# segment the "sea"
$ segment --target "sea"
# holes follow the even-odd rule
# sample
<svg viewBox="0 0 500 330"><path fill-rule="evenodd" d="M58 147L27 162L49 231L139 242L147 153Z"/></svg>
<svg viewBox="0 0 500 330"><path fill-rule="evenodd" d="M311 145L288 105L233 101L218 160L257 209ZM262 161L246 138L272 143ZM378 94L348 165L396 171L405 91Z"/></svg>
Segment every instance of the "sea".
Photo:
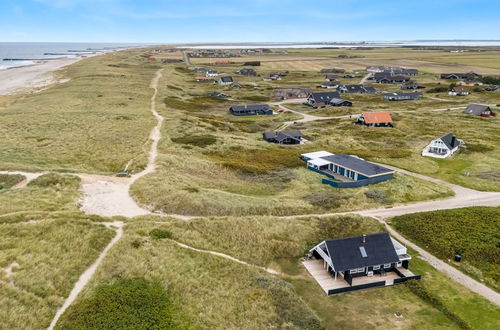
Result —
<svg viewBox="0 0 500 330"><path fill-rule="evenodd" d="M350 41L338 42L306 42L302 43L298 42L281 42L275 43L271 42L267 43L229 43L225 44L221 43L201 44L186 45L178 46L178 48L207 49L239 49L243 48L247 49L256 48L327 48L343 48L358 47L362 48L415 46L436 47L485 47L500 46L500 40L408 40L404 40L400 41L372 41L354 42Z"/></svg>
<svg viewBox="0 0 500 330"><path fill-rule="evenodd" d="M34 42L0 42L0 70L3 70L15 67L24 66L33 64L35 60L63 57L74 57L76 54L94 51L102 51L116 49L120 49L144 46L144 44L114 43L56 43ZM59 55L45 55L45 53L56 53ZM6 59L16 59L15 61L5 60ZM70 52L72 51L79 51L77 52Z"/></svg>

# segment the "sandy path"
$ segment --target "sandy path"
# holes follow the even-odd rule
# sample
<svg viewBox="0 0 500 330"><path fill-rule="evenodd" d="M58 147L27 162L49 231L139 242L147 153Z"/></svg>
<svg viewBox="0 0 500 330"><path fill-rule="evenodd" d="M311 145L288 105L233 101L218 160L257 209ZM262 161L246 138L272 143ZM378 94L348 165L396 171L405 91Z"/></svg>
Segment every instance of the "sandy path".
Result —
<svg viewBox="0 0 500 330"><path fill-rule="evenodd" d="M360 80L359 84L364 84L367 80L368 78L372 76L372 73L368 73Z"/></svg>
<svg viewBox="0 0 500 330"><path fill-rule="evenodd" d="M81 211L87 214L99 215L106 217L118 216L133 217L142 215L151 214L152 212L141 207L135 201L129 194L130 186L138 179L146 175L154 172L156 168L155 162L158 154L157 150L158 144L161 138L161 129L164 118L156 111L156 99L158 91L157 87L158 83L162 76L163 69L159 69L156 73L149 86L154 90L151 100L150 110L157 121L156 126L152 129L149 139L152 141L147 165L145 169L129 178L118 178L101 176L98 180L95 180L96 176L86 175L79 175L83 179L81 187L83 193L83 197L81 201Z"/></svg>
<svg viewBox="0 0 500 330"><path fill-rule="evenodd" d="M51 72L58 70L66 66L74 63L82 59L81 57L77 57L73 58L62 58L46 60L41 61L37 64L4 70L0 70L0 95L4 95L14 93L23 89L38 88L46 86L55 82Z"/></svg>
<svg viewBox="0 0 500 330"><path fill-rule="evenodd" d="M99 255L95 262L88 268L83 272L79 279L75 284L72 290L62 306L58 310L55 315L48 329L50 330L54 329L55 326L62 315L67 309L76 299L80 293L91 279L95 272L97 268L105 257L114 244L116 244L121 238L123 234L123 230L124 222L117 221L110 223L101 223L109 228L112 228L116 230L116 235Z"/></svg>
<svg viewBox="0 0 500 330"><path fill-rule="evenodd" d="M386 224L386 227L391 236L395 237L399 241L417 251L423 259L436 269L442 272L457 283L461 284L472 291L482 296L498 306L500 305L500 294L499 294L485 285L466 275L452 266L441 260L435 257L431 254L410 241L406 239L392 228Z"/></svg>
<svg viewBox="0 0 500 330"><path fill-rule="evenodd" d="M257 268L267 272L274 275L278 275L281 273L271 268L267 268L251 264L248 263L244 261L238 259L226 254L214 251L198 249L179 242L172 240L174 242L179 246L183 248L188 249L202 253L210 254L224 258L244 265Z"/></svg>

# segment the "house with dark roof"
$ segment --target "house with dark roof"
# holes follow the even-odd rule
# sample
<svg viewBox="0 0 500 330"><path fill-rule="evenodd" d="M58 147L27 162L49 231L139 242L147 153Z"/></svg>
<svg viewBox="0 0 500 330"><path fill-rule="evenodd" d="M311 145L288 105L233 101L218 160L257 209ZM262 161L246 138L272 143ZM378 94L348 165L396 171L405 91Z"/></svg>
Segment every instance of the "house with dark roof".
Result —
<svg viewBox="0 0 500 330"><path fill-rule="evenodd" d="M422 97L422 93L418 92L405 92L407 93L401 92L396 92L392 93L384 93L383 95L383 99L386 100L392 101L411 100L416 100Z"/></svg>
<svg viewBox="0 0 500 330"><path fill-rule="evenodd" d="M452 96L464 96L469 95L469 91L467 87L463 86L456 86L451 91L450 90L448 94Z"/></svg>
<svg viewBox="0 0 500 330"><path fill-rule="evenodd" d="M471 104L465 109L464 113L471 115L473 115L485 117L495 116L495 114L491 109L490 107L486 105L475 104Z"/></svg>
<svg viewBox="0 0 500 330"><path fill-rule="evenodd" d="M430 142L430 144L425 147L422 152L422 156L437 158L446 158L450 157L459 150L461 146L463 146L464 142L456 137L451 133L447 133L441 137L434 140Z"/></svg>
<svg viewBox="0 0 500 330"><path fill-rule="evenodd" d="M257 72L254 69L250 68L244 68L234 72L237 74L245 76L257 76Z"/></svg>
<svg viewBox="0 0 500 330"><path fill-rule="evenodd" d="M339 78L339 76L335 74L334 74L329 73L325 75L325 80L330 82L335 81L337 81Z"/></svg>
<svg viewBox="0 0 500 330"><path fill-rule="evenodd" d="M330 100L336 98L340 98L340 94L337 92L313 92L308 95L307 99L306 104L311 106L315 108L319 108L329 106L330 104Z"/></svg>
<svg viewBox="0 0 500 330"><path fill-rule="evenodd" d="M226 94L216 91L212 92L207 95L210 97L222 99L229 98L230 96Z"/></svg>
<svg viewBox="0 0 500 330"><path fill-rule="evenodd" d="M386 72L383 72L379 73L375 73L374 76L374 80L378 83L388 84L403 83L410 81L410 77L409 76L401 75L394 75L390 73Z"/></svg>
<svg viewBox="0 0 500 330"><path fill-rule="evenodd" d="M222 85L229 85L233 83L234 81L232 77L230 76L224 76L219 78L218 83Z"/></svg>
<svg viewBox="0 0 500 330"><path fill-rule="evenodd" d="M286 88L276 89L274 92L273 97L281 100L299 98L306 98L313 92L311 88L304 88L300 87L298 88Z"/></svg>
<svg viewBox="0 0 500 330"><path fill-rule="evenodd" d="M323 179L323 183L339 188L351 188L374 184L392 179L394 174L393 170L384 167L364 160L356 156L344 154L330 154L324 151L302 154L300 158L307 162L308 169L315 171L328 177L330 179Z"/></svg>
<svg viewBox="0 0 500 330"><path fill-rule="evenodd" d="M285 131L272 131L263 133L263 139L268 142L280 144L301 144L303 137L302 133L298 130L289 130Z"/></svg>
<svg viewBox="0 0 500 330"><path fill-rule="evenodd" d="M453 80L460 79L476 79L481 77L483 76L474 72L468 72L466 73L445 73L440 75L440 78L443 79Z"/></svg>
<svg viewBox="0 0 500 330"><path fill-rule="evenodd" d="M339 85L337 89L340 93L365 94L372 94L376 93L376 92L375 88L358 84L359 85Z"/></svg>
<svg viewBox="0 0 500 330"><path fill-rule="evenodd" d="M489 86L485 88L486 91L499 92L500 92L500 86Z"/></svg>
<svg viewBox="0 0 500 330"><path fill-rule="evenodd" d="M230 113L236 116L242 116L263 115L271 115L273 114L273 110L266 104L260 104L258 105L249 105L235 106L231 106L229 109Z"/></svg>
<svg viewBox="0 0 500 330"><path fill-rule="evenodd" d="M309 258L302 263L308 271L328 295L374 287L381 287L398 284L413 279L420 279L419 275L414 275L409 269L409 263L411 259L406 247L385 232L342 238L326 239L310 249Z"/></svg>
<svg viewBox="0 0 500 330"><path fill-rule="evenodd" d="M409 82L402 84L401 87L402 90L410 90L421 89L425 88L424 86L420 85L419 84L415 82L409 81Z"/></svg>
<svg viewBox="0 0 500 330"><path fill-rule="evenodd" d="M393 121L390 112L363 112L358 118L356 123L368 126L375 127L392 127L393 125Z"/></svg>
<svg viewBox="0 0 500 330"><path fill-rule="evenodd" d="M329 103L332 106L352 106L352 102L350 101L339 98L332 98Z"/></svg>

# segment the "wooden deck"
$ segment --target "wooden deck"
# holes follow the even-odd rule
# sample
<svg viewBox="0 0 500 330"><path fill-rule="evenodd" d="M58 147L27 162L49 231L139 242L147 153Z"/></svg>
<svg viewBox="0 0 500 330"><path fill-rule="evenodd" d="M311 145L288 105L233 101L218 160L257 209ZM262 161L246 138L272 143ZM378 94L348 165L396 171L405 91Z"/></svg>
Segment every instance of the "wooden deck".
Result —
<svg viewBox="0 0 500 330"><path fill-rule="evenodd" d="M315 260L309 260L303 261L303 265L324 291L328 294L330 290L352 287L379 282L385 282L385 286L393 285L395 279L399 279L401 278L396 272L387 272L385 275L375 274L369 277L365 276L353 278L352 285L351 287L339 274L336 280L324 267L324 260L313 259ZM408 270L401 267L397 269L406 276L413 276L414 274Z"/></svg>

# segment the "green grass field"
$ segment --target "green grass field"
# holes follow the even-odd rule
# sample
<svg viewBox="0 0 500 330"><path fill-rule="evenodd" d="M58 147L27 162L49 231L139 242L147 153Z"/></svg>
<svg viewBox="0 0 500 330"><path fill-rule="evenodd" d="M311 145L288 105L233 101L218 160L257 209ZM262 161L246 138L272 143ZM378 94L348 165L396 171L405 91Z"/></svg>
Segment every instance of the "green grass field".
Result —
<svg viewBox="0 0 500 330"><path fill-rule="evenodd" d="M488 285L498 291L500 287L500 267L497 262L500 257L500 250L498 246L498 234L500 227L498 220L500 216L500 208L473 207L469 208L419 213L396 217L391 220L392 225L401 233L419 245L426 248L429 252L456 267L465 273ZM457 254L462 255L463 259L460 263L454 262L453 258Z"/></svg>

